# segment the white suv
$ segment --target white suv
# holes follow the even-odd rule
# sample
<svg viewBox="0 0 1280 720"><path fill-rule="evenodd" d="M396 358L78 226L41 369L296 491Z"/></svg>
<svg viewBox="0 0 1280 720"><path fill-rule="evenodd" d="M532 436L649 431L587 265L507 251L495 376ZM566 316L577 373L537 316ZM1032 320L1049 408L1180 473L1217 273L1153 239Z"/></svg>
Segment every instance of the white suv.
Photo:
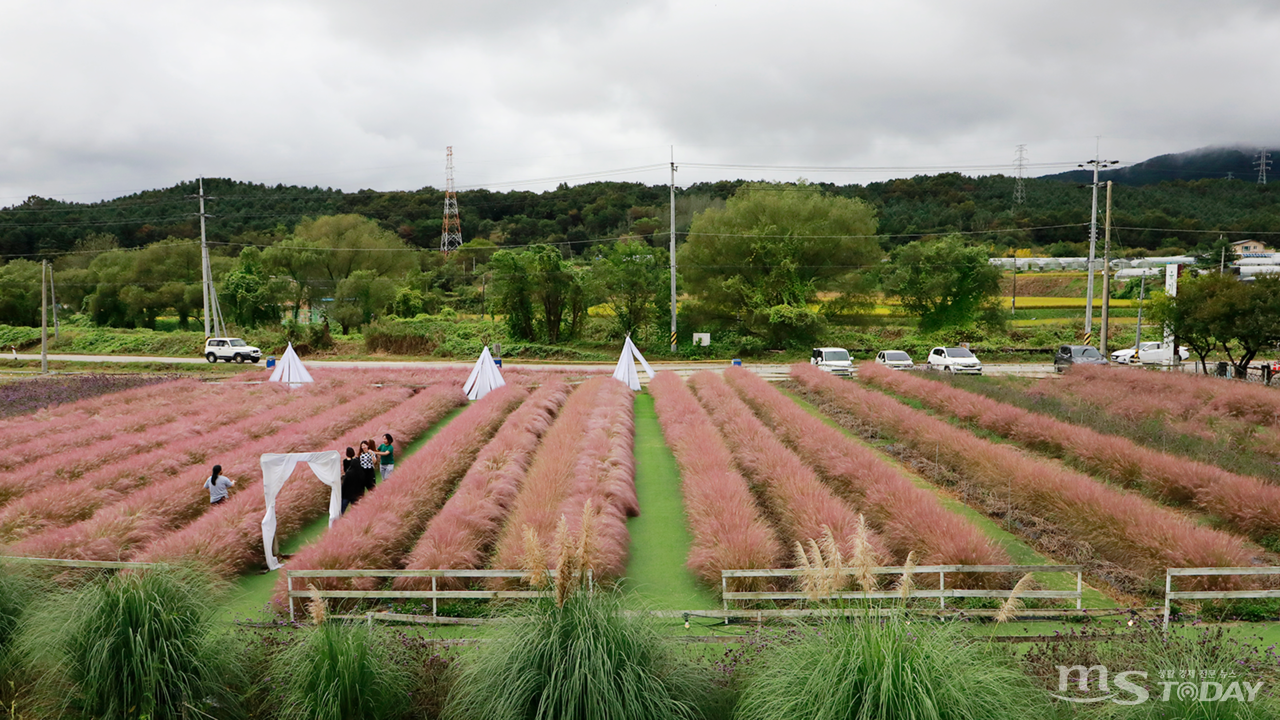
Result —
<svg viewBox="0 0 1280 720"><path fill-rule="evenodd" d="M207 338L204 354L209 363L215 363L220 359L226 362L234 361L238 363L242 363L247 360L253 363L257 363L261 357L261 352L259 348L247 345L241 338Z"/></svg>
<svg viewBox="0 0 1280 720"><path fill-rule="evenodd" d="M941 370L951 374L982 374L982 367L980 361L965 347L934 347L927 358L927 367L932 370Z"/></svg>
<svg viewBox="0 0 1280 720"><path fill-rule="evenodd" d="M825 347L827 348L814 348L811 354L810 363L825 371L842 376L851 376L853 371L853 365L847 350L842 348Z"/></svg>

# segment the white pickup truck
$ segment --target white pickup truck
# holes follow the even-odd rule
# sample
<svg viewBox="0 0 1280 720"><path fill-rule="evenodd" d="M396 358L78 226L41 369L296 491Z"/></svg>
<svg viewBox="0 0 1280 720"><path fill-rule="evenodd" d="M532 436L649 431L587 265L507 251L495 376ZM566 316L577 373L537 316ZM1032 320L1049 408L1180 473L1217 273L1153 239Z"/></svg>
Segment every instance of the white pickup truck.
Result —
<svg viewBox="0 0 1280 720"><path fill-rule="evenodd" d="M1113 352L1111 356L1112 361L1121 364L1163 364L1169 362L1170 354L1162 342L1154 341L1150 342L1143 342L1136 348L1130 348ZM1189 360L1190 354L1186 347L1179 347L1179 354L1182 361Z"/></svg>

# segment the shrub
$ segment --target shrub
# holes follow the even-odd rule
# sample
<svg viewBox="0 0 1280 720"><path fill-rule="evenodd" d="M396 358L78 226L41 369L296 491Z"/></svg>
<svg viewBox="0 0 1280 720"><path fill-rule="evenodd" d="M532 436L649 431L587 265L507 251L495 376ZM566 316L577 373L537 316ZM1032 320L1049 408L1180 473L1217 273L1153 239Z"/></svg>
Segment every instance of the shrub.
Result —
<svg viewBox="0 0 1280 720"><path fill-rule="evenodd" d="M373 627L364 624L347 625L329 621L305 630L303 638L280 653L272 664L272 676L278 678L283 697L278 716L286 720L387 720L402 716L409 701L409 690L412 680L408 668L400 664L387 639Z"/></svg>
<svg viewBox="0 0 1280 720"><path fill-rule="evenodd" d="M22 569L0 561L0 658L7 658L10 652L10 643L24 613L28 608L32 607L37 595L38 585L32 575ZM0 659L0 677L3 677L5 659Z"/></svg>
<svg viewBox="0 0 1280 720"><path fill-rule="evenodd" d="M855 505L866 508L868 520L889 546L897 559L904 561L914 551L922 565L1009 565L1008 555L990 541L982 531L963 518L945 509L934 494L918 487L873 451L805 411L754 373L742 368L732 368L725 372L725 379L776 434L838 492Z"/></svg>
<svg viewBox="0 0 1280 720"><path fill-rule="evenodd" d="M262 492L239 493L182 530L162 537L139 552L139 560L147 562L197 563L228 579L260 563L264 552L260 520L266 509ZM387 433L408 440L418 437L454 409L466 402L459 380L436 385L411 397L389 411L346 433L346 441L333 443L337 447L358 445L361 440ZM278 496L276 505L277 537L287 538L312 520L328 513L331 492L329 487L310 478L300 477L285 485Z"/></svg>
<svg viewBox="0 0 1280 720"><path fill-rule="evenodd" d="M76 402L88 398L115 393L142 385L152 385L166 382L173 377L143 374L133 375L91 375L51 378L29 379L16 382L0 383L0 417L24 416L44 408Z"/></svg>
<svg viewBox="0 0 1280 720"><path fill-rule="evenodd" d="M557 381L545 385L530 396L523 405L509 416L493 439L486 445L442 509L430 522L404 564L409 569L457 569L482 567L524 479L540 441L552 425L558 412L568 398L570 387L564 382ZM420 578L398 578L395 586L400 589L420 589L424 584Z"/></svg>
<svg viewBox="0 0 1280 720"><path fill-rule="evenodd" d="M657 374L648 386L665 438L679 465L686 517L693 537L687 565L707 584L716 586L724 569L776 568L786 554L774 533L762 516L746 482L734 467L732 456L711 420L682 380L673 372L665 371Z"/></svg>
<svg viewBox="0 0 1280 720"><path fill-rule="evenodd" d="M1216 467L1166 454L1113 435L1106 435L942 384L868 363L859 369L860 380L920 401L928 406L1025 445L1050 451L1075 461L1090 472L1136 488L1170 502L1190 504L1225 521L1231 529L1263 539L1280 538L1280 487L1269 485L1254 478L1231 473Z"/></svg>
<svg viewBox="0 0 1280 720"><path fill-rule="evenodd" d="M238 665L226 642L229 636L217 624L218 595L207 578L182 569L157 567L149 570L118 575L63 596L39 609L23 626L19 644L33 674L39 679L36 691L48 707L86 717L107 719L148 717L157 720L185 718L202 713L222 718L237 716Z"/></svg>
<svg viewBox="0 0 1280 720"><path fill-rule="evenodd" d="M859 513L833 494L799 458L782 444L751 412L718 375L704 370L689 380L700 401L734 455L735 462L749 480L775 524L775 528L787 549L796 543L822 542L825 531L829 528L845 558L860 556ZM870 565L879 565L890 556L880 538L872 533L867 535L873 557L854 561L870 560Z"/></svg>
<svg viewBox="0 0 1280 720"><path fill-rule="evenodd" d="M514 720L528 718L606 718L624 720L698 718L707 681L699 671L673 657L646 617L623 615L618 598L604 593L575 594L560 607L548 600L530 604L512 621L498 626L491 640L466 656L443 716L460 720Z"/></svg>
<svg viewBox="0 0 1280 720"><path fill-rule="evenodd" d="M490 393L472 405L438 432L422 448L398 464L394 475L378 485L350 508L347 514L317 541L305 548L289 561L292 569L394 568L398 566L433 515L437 512L483 447L515 408L529 396L523 386L509 384ZM276 598L283 606L287 601L286 579L282 573L276 587ZM326 587L337 586L331 581Z"/></svg>
<svg viewBox="0 0 1280 720"><path fill-rule="evenodd" d="M955 621L911 623L900 613L881 619L847 620L835 617L803 633L798 641L777 646L759 660L741 698L736 716L745 720L790 720L800 717L857 720L913 718L936 720L1015 720L1050 717L1047 695L1036 689L1008 655L998 651L994 645L968 637Z"/></svg>
<svg viewBox="0 0 1280 720"><path fill-rule="evenodd" d="M1047 519L1093 547L1103 558L1139 572L1152 581L1163 576L1166 567L1246 566L1252 564L1251 554L1237 537L1197 526L1193 521L1138 496L1114 488L1056 464L1032 458L1012 448L992 443L880 394L836 378L808 364L792 365L791 376L821 404L828 403L894 435L899 441L928 454L977 485L1010 498L1013 503Z"/></svg>
<svg viewBox="0 0 1280 720"><path fill-rule="evenodd" d="M10 445L15 445L35 441L60 433L83 433L90 426L115 430L111 418L131 413L135 403L144 403L195 391L199 386L198 381L174 381L148 384L134 389L89 396L90 399L69 399L67 403L40 410L33 415L0 420L0 431ZM117 378L155 378L150 375L132 376L100 376L113 380ZM171 380L167 376L160 380Z"/></svg>

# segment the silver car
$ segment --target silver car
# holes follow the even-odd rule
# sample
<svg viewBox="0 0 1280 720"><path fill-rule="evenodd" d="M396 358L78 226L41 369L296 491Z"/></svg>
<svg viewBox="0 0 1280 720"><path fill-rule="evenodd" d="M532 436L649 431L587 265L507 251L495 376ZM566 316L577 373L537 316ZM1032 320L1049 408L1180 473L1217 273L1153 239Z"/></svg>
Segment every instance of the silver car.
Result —
<svg viewBox="0 0 1280 720"><path fill-rule="evenodd" d="M914 368L914 364L908 353L898 350L885 350L878 353L875 359L876 363L895 369L905 370Z"/></svg>

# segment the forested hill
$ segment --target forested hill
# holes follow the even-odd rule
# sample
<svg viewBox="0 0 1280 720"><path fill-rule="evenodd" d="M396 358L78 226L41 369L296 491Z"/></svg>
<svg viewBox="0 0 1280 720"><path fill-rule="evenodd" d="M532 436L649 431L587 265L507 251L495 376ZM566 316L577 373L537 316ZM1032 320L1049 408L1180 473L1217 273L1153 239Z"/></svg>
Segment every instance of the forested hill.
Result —
<svg viewBox="0 0 1280 720"><path fill-rule="evenodd" d="M1090 191L1076 183L1043 178L1025 180L1026 203L1014 204L1014 178L998 175L973 178L952 173L860 185L822 185L831 194L864 199L876 207L886 249L923 235L959 231L972 234L973 242L1000 248L1027 248L1062 255L1081 254L1089 220ZM544 241L566 242L577 252L607 239L629 234L665 244L668 221L667 186L599 181L545 192L472 190L458 193L464 241L482 237L510 247ZM443 192L433 188L405 192L343 191L320 187L271 186L221 179L205 179L209 239L215 243L270 244L287 235L301 218L350 212L373 218L414 246L436 247L440 236ZM0 211L0 259L59 254L81 247L136 247L169 237L199 237L195 181L88 205L36 198ZM1280 238L1280 188L1221 178L1119 187L1114 190L1114 239L1123 249L1188 250L1217 240L1217 231L1247 232L1267 241ZM727 199L744 181L725 181L677 190L677 232L685 232L694 213Z"/></svg>
<svg viewBox="0 0 1280 720"><path fill-rule="evenodd" d="M1210 179L1232 179L1255 184L1258 177L1258 148L1232 147L1209 147L1187 152L1161 155L1133 165L1100 172L1099 179L1132 186L1157 184L1163 182L1182 180L1187 181ZM1042 178L1085 183L1092 182L1092 172L1089 168L1050 175ZM1279 157L1277 149L1268 149L1269 156L1273 159Z"/></svg>

